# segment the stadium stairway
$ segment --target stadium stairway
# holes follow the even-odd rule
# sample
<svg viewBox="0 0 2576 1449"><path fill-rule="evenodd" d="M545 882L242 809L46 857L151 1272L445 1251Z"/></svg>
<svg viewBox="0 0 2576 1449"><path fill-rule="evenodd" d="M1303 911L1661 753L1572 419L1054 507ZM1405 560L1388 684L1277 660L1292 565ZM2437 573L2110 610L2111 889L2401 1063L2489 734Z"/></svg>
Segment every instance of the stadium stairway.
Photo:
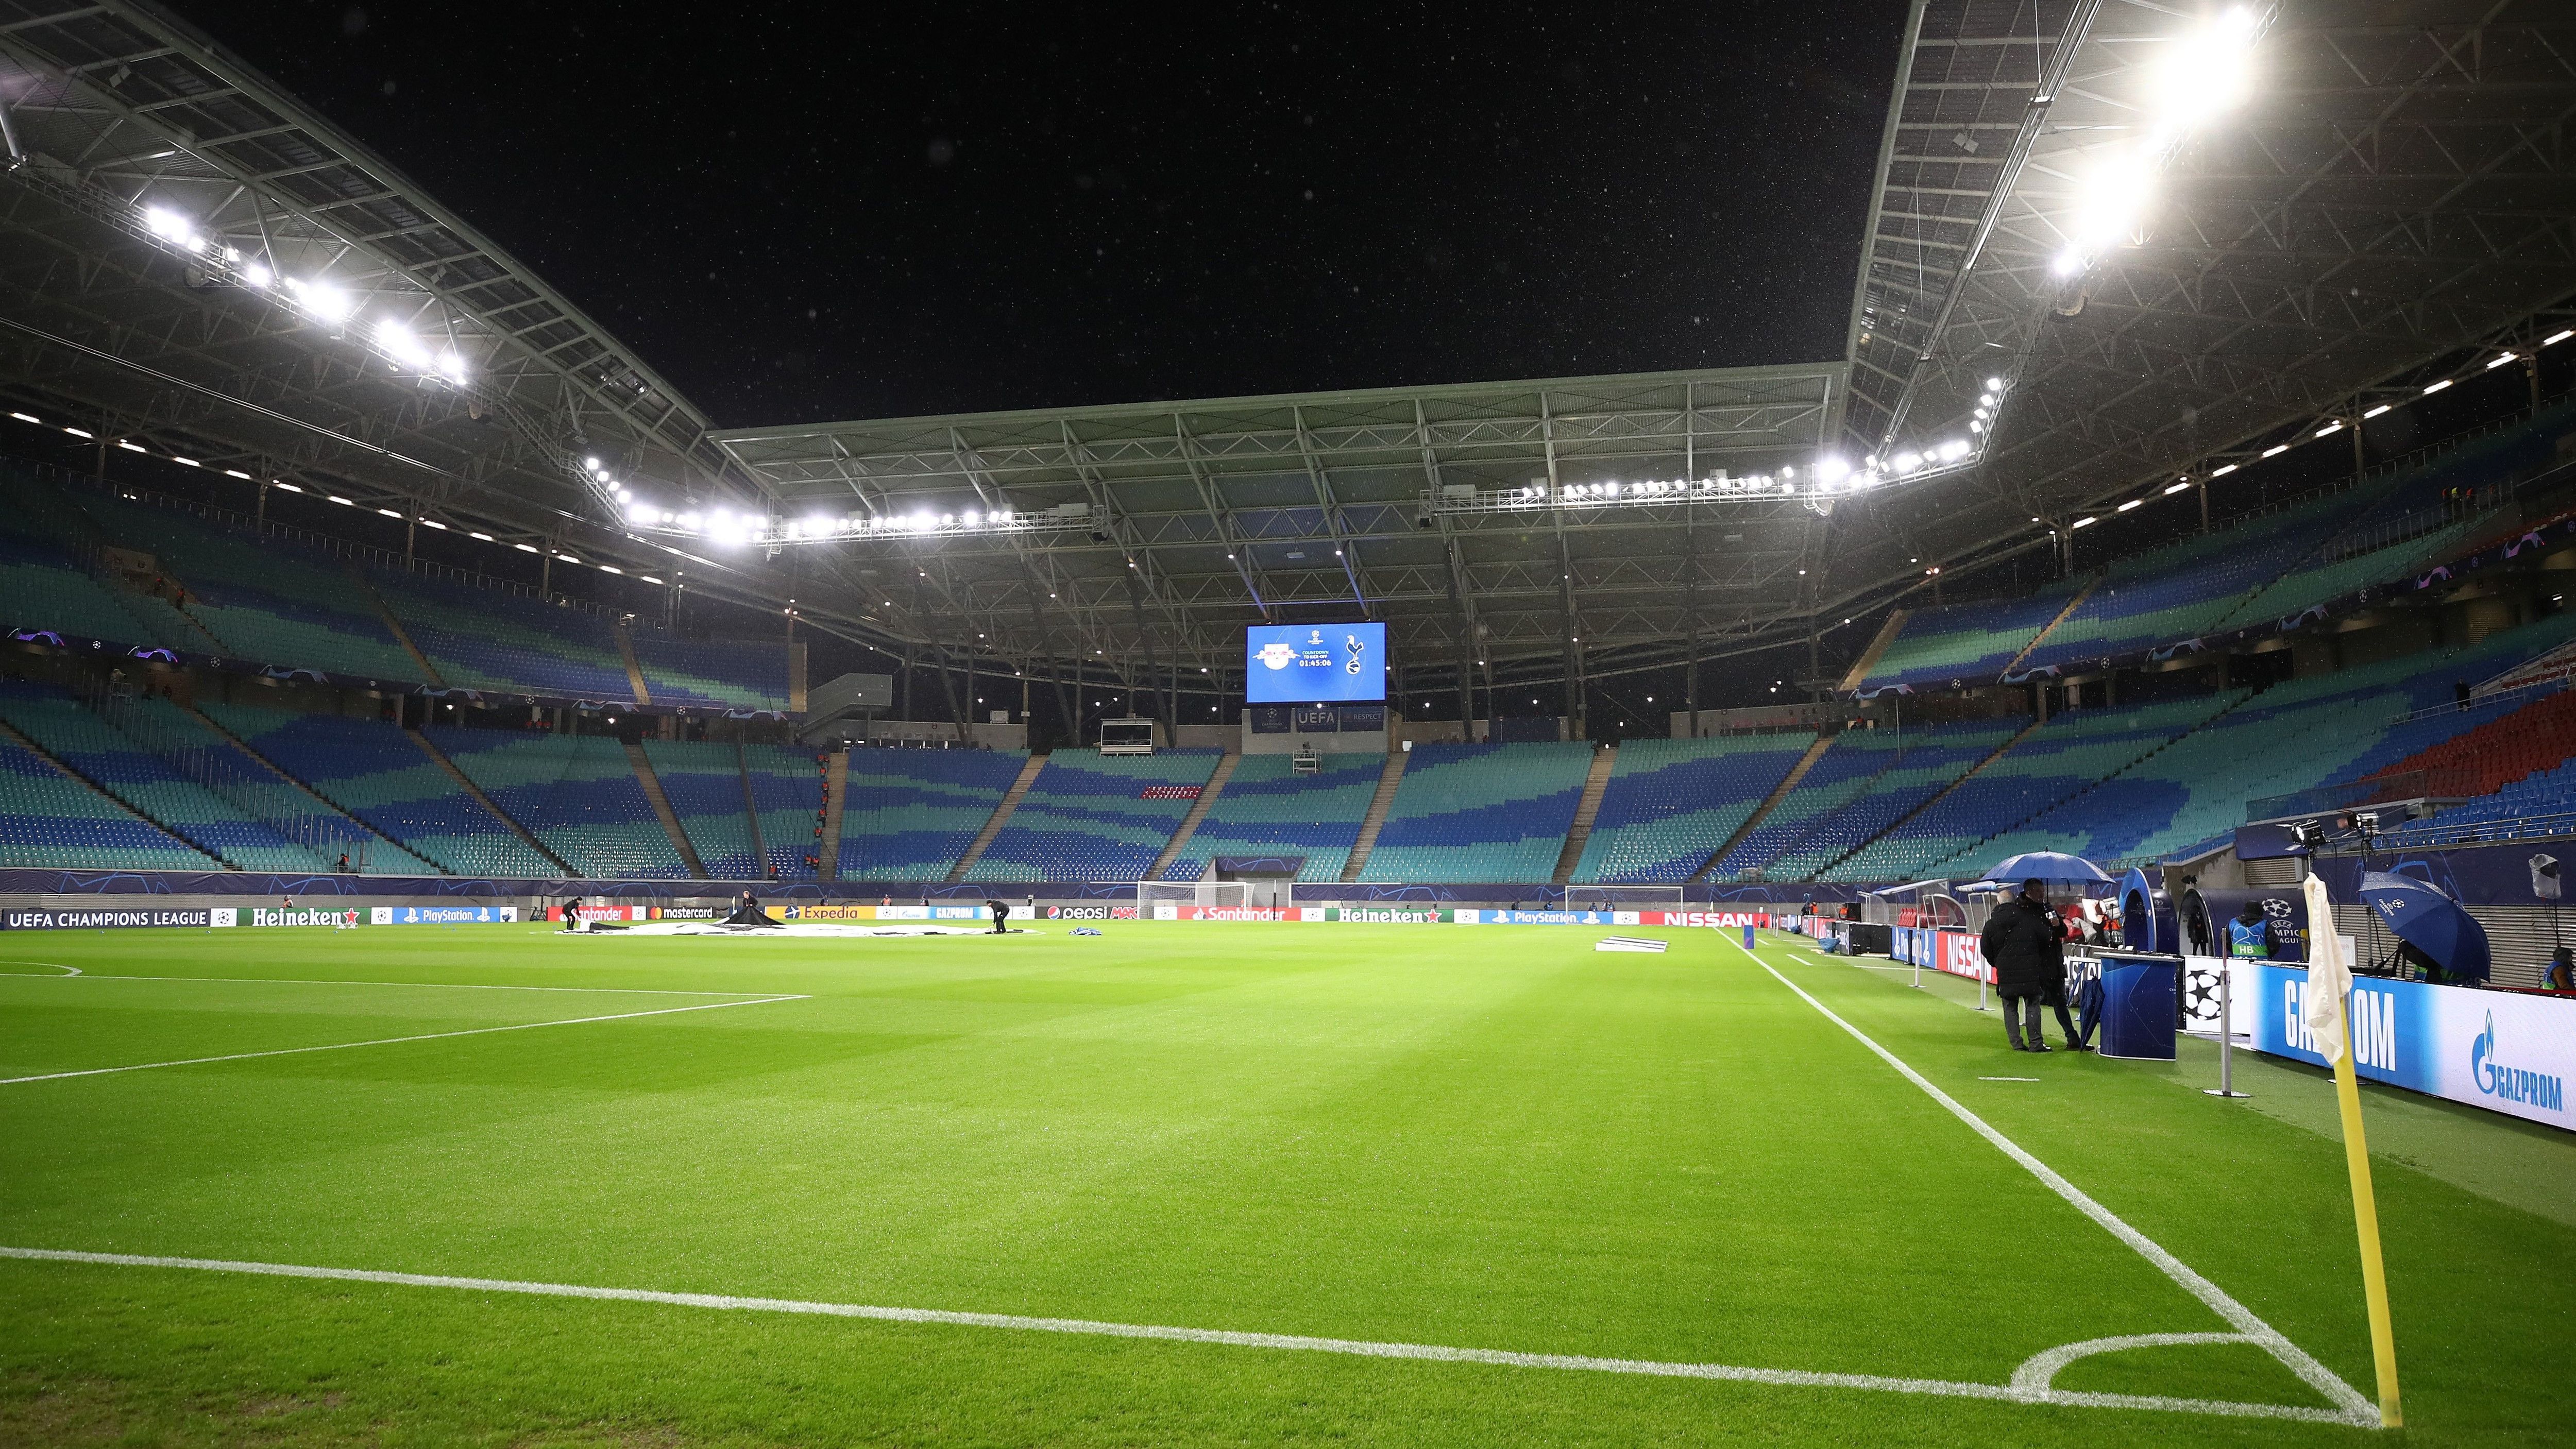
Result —
<svg viewBox="0 0 2576 1449"><path fill-rule="evenodd" d="M1903 629L1913 611L1899 607L1891 611L1881 628L1848 671L1838 686L1840 692L1851 693L1859 690Z"/></svg>
<svg viewBox="0 0 2576 1449"><path fill-rule="evenodd" d="M1570 882L1598 816L1603 796L1608 786L1617 756L1617 747L1613 745L1596 750L1572 822L1551 879L1559 885Z"/></svg>
<svg viewBox="0 0 2576 1449"><path fill-rule="evenodd" d="M849 775L849 754L846 748L831 753L825 783L825 816L819 853L819 878L826 881L838 881L842 834Z"/></svg>
<svg viewBox="0 0 2576 1449"><path fill-rule="evenodd" d="M343 559L343 567L358 593L390 635L411 659L424 681L440 688L448 687L447 681L425 652L419 646L355 559Z"/></svg>
<svg viewBox="0 0 2576 1449"><path fill-rule="evenodd" d="M641 743L630 740L623 742L623 748L632 766L641 789L676 851L695 879L708 879L709 875L690 838L685 832L652 764Z"/></svg>
<svg viewBox="0 0 2576 1449"><path fill-rule="evenodd" d="M1032 754L983 827L946 876L945 881L952 884L962 881L970 868L977 863L1028 793L1049 757L1042 754Z"/></svg>
<svg viewBox="0 0 2576 1449"><path fill-rule="evenodd" d="M1929 796L1865 840L1838 855L1810 874L1809 879L1823 880L1828 873L1896 832L1958 790L1960 786L2003 757L2041 727L2045 721L2034 718L2032 722L1996 746L1993 751L1973 765L1947 786Z"/></svg>
<svg viewBox="0 0 2576 1449"><path fill-rule="evenodd" d="M637 705L649 707L653 704L651 693L635 649L631 631L626 621L621 618L613 622L612 632Z"/></svg>
<svg viewBox="0 0 2576 1449"><path fill-rule="evenodd" d="M2104 580L2106 574L2096 571L2075 593L2052 619L2038 631L2004 667L1999 676L2008 676L2062 624L2076 613Z"/></svg>
<svg viewBox="0 0 2576 1449"><path fill-rule="evenodd" d="M13 777L40 767L50 772L34 787L21 786L11 777L0 817L0 860L17 855L24 846L35 845L40 853L15 864L61 864L66 858L58 837L70 832L60 821L91 822L90 835L109 834L117 838L92 845L117 851L113 858L78 863L78 868L228 869L228 865L92 781L8 723L0 721L0 745L13 746L32 762L7 772ZM54 822L47 841L22 841L18 833L32 824L43 830L47 821ZM0 758L0 766L18 766L20 761ZM124 827L113 831L104 830L94 822ZM145 852L166 858L145 859Z"/></svg>
<svg viewBox="0 0 2576 1449"><path fill-rule="evenodd" d="M1835 741L1835 734L1821 733L1764 799L1689 878L1690 884L1707 881L1728 854L1753 832L1804 779Z"/></svg>
<svg viewBox="0 0 2576 1449"><path fill-rule="evenodd" d="M1411 752L1399 749L1391 751L1383 768L1377 788L1362 822L1357 839L1341 871L1340 880L1344 884L1358 881L1378 838L1396 795Z"/></svg>
<svg viewBox="0 0 2576 1449"><path fill-rule="evenodd" d="M401 731L436 765L451 778L462 792L473 800L495 820L517 835L525 845L568 877L579 875L529 829L504 811L454 764L427 736L418 730L407 728Z"/></svg>
<svg viewBox="0 0 2576 1449"><path fill-rule="evenodd" d="M1220 761L1192 807L1175 830L1172 839L1152 864L1144 879L1158 881L1164 878L1163 873L1182 852L1221 794L1242 759L1240 751L1228 751Z"/></svg>

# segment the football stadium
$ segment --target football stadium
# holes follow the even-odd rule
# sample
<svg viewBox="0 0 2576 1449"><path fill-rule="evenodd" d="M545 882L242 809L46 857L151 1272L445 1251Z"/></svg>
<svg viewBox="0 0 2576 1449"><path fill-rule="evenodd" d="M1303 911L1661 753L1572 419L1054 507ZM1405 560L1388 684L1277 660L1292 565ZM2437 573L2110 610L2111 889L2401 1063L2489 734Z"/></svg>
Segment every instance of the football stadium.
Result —
<svg viewBox="0 0 2576 1449"><path fill-rule="evenodd" d="M2561 919L2576 804L2576 8L2541 4L1914 0L1871 108L1866 223L1823 287L1845 345L1755 365L867 418L779 415L727 427L516 254L222 41L222 6L0 1L0 1445L1358 1444L2564 1444L2576 1441L2576 920Z"/></svg>

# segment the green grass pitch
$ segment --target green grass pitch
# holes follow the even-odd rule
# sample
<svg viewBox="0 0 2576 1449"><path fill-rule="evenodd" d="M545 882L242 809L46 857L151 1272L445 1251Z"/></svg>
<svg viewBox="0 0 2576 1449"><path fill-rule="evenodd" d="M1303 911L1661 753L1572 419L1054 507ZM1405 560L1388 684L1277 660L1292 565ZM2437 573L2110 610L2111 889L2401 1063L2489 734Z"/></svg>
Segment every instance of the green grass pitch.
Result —
<svg viewBox="0 0 2576 1449"><path fill-rule="evenodd" d="M2321 1391L2248 1342L2179 1342L2074 1357L2044 1403L1995 1397L2036 1354L2108 1337L2233 1333L2219 1313L1870 1050L1832 1012L2362 1393L2373 1386L2344 1165L2322 1076L2238 1059L2254 1102L2216 1101L2205 1048L2170 1066L2015 1054L1946 980L1930 989L1769 936L1753 954L1711 930L1672 930L1666 955L1595 953L1583 928L1112 923L1100 935L824 941L571 938L529 927L12 933L1 944L0 1246L489 1280L485 1287L281 1276L201 1268L0 1257L0 1444L988 1445L2345 1444L2395 1439L2351 1424L2136 1406L2160 1398L2329 1410ZM2368 1095L2411 1444L2571 1443L2576 1424L2576 1144L2547 1130L2375 1090ZM531 1284L993 1316L948 1322L547 1294ZM1277 1337L1121 1336L1133 1326Z"/></svg>

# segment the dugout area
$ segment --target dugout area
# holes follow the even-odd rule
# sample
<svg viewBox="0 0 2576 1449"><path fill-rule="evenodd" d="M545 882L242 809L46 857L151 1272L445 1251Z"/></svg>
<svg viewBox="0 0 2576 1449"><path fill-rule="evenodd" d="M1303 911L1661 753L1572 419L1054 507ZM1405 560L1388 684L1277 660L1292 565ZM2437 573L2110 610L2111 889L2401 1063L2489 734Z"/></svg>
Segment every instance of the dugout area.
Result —
<svg viewBox="0 0 2576 1449"><path fill-rule="evenodd" d="M2190 1051L2171 1067L2013 1054L1946 981L1926 990L1767 932L1752 954L1714 930L1621 930L1671 939L1663 955L1596 954L1592 929L1112 922L1099 938L593 941L517 925L342 937L267 931L56 934L0 969L0 1247L189 1262L0 1260L0 1442L206 1442L873 1443L935 1425L962 1442L2117 1442L2350 1441L2336 1403L2224 1315L1924 1090L1930 1085L2349 1385L2370 1381L2341 1157L2321 1076L2261 1066L2252 1105L2202 1095L2212 1065ZM2556 1134L2398 1094L2371 1093L2379 1187L2415 1439L2545 1443L2572 1400L2544 1353L2570 1313L2576 1229ZM241 1264L445 1281L279 1276Z"/></svg>

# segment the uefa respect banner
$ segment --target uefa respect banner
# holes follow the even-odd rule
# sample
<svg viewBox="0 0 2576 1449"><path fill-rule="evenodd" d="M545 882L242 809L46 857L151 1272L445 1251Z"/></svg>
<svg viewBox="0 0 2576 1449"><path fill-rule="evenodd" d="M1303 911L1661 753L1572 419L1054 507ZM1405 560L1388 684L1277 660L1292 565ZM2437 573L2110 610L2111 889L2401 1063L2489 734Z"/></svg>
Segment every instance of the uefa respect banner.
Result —
<svg viewBox="0 0 2576 1449"><path fill-rule="evenodd" d="M2357 977L2347 998L2345 1014L2359 1076L2574 1131L2576 1118L2568 1109L2565 1085L2576 1073L2576 998L2541 996ZM2307 974L2303 967L2257 966L2252 1026L2256 1050L2321 1066L2329 1065L2304 1023Z"/></svg>

